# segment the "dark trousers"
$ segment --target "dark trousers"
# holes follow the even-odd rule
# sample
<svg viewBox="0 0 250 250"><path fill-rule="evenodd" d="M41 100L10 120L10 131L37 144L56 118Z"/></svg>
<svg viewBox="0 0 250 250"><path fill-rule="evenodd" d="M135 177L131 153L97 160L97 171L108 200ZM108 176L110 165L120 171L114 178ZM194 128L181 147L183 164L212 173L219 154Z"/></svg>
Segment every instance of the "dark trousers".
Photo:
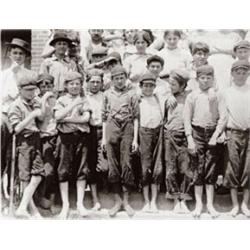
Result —
<svg viewBox="0 0 250 250"><path fill-rule="evenodd" d="M200 185L209 184L213 185L215 184L217 180L218 172L217 168L218 164L217 163L219 158L218 153L218 145L210 147L208 143L212 136L215 130L214 128L205 129L200 127L194 126L193 127L193 137L197 150L197 152L196 156L191 156L194 169L194 185Z"/></svg>
<svg viewBox="0 0 250 250"><path fill-rule="evenodd" d="M122 191L122 187L126 187L128 189L135 186L135 182L134 175L131 162L132 158L131 147L133 139L133 123L129 121L119 124L113 120L108 121L106 126L107 144L107 154L109 170L108 177L109 182L111 186L113 192L118 193Z"/></svg>
<svg viewBox="0 0 250 250"><path fill-rule="evenodd" d="M102 138L102 127L90 126L90 131L88 147L88 162L89 168L88 183L92 184L97 183L98 179L98 173L104 173L108 171L108 166L107 159L105 159L101 148Z"/></svg>
<svg viewBox="0 0 250 250"><path fill-rule="evenodd" d="M192 184L193 178L193 172L191 168L190 160L187 148L187 142L186 137L184 132L180 131L168 131L164 130L164 143L166 174L165 181L166 185L167 197L171 199L191 199L190 192L191 187L193 183Z"/></svg>
<svg viewBox="0 0 250 250"><path fill-rule="evenodd" d="M228 162L225 174L224 185L229 188L236 188L240 187L249 189L249 184L250 162L250 139L249 132L243 132L235 130L227 130L227 136L228 140L227 143L227 154Z"/></svg>
<svg viewBox="0 0 250 250"><path fill-rule="evenodd" d="M159 136L160 131L160 127L154 128L155 129L141 127L139 131L140 139L140 154L142 170L142 185L144 186L153 183L157 184L158 176L156 176L155 171L155 160L153 156L155 151Z"/></svg>

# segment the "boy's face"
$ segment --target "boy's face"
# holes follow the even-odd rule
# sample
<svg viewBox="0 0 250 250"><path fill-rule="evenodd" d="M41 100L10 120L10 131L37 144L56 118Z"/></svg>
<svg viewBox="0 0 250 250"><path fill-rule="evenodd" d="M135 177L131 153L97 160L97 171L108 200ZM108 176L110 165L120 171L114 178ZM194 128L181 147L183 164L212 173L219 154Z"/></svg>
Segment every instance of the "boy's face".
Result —
<svg viewBox="0 0 250 250"><path fill-rule="evenodd" d="M41 95L43 95L47 92L50 91L52 92L54 87L53 83L50 81L45 80L41 83L40 83L39 87Z"/></svg>
<svg viewBox="0 0 250 250"><path fill-rule="evenodd" d="M247 79L248 78L250 73L249 74L249 70L242 68L238 68L240 69L233 70L232 73L231 73L235 84L238 86L242 86L246 83Z"/></svg>
<svg viewBox="0 0 250 250"><path fill-rule="evenodd" d="M115 87L119 89L123 89L126 83L126 77L124 73L121 73L121 74L113 76L112 79L112 81Z"/></svg>
<svg viewBox="0 0 250 250"><path fill-rule="evenodd" d="M184 87L181 87L177 80L170 75L168 82L169 82L170 88L173 95L178 93L182 93L180 92L184 91Z"/></svg>
<svg viewBox="0 0 250 250"><path fill-rule="evenodd" d="M35 96L35 93L36 87L30 86L25 86L27 87L22 87L18 90L20 90L20 95L23 99L27 101L31 101Z"/></svg>
<svg viewBox="0 0 250 250"><path fill-rule="evenodd" d="M198 50L193 56L193 60L196 65L197 66L201 66L207 64L208 54L201 50Z"/></svg>
<svg viewBox="0 0 250 250"><path fill-rule="evenodd" d="M148 66L148 70L153 74L156 76L154 77L158 77L163 68L160 62L156 61L152 61Z"/></svg>
<svg viewBox="0 0 250 250"><path fill-rule="evenodd" d="M175 49L177 46L179 39L180 38L172 33L169 33L165 38L166 44L167 42L167 47L170 49Z"/></svg>
<svg viewBox="0 0 250 250"><path fill-rule="evenodd" d="M59 55L63 55L67 52L69 45L66 41L57 41L54 46L55 48L56 53L61 54Z"/></svg>
<svg viewBox="0 0 250 250"><path fill-rule="evenodd" d="M89 81L89 88L91 93L95 94L97 93L101 90L102 86L102 80L100 76L92 76L90 80Z"/></svg>
<svg viewBox="0 0 250 250"><path fill-rule="evenodd" d="M80 79L77 79L70 81L66 84L66 88L69 94L73 96L76 96L80 94L82 85L81 82L81 80Z"/></svg>
<svg viewBox="0 0 250 250"><path fill-rule="evenodd" d="M125 34L124 32L126 40L131 44L133 43L136 32L136 30L134 29L127 29L129 30L125 30Z"/></svg>
<svg viewBox="0 0 250 250"><path fill-rule="evenodd" d="M236 57L240 60L248 60L250 56L250 49L244 48L240 48L236 50Z"/></svg>
<svg viewBox="0 0 250 250"><path fill-rule="evenodd" d="M155 88L155 82L144 82L141 87L142 94L146 96L152 96L153 94L153 92Z"/></svg>
<svg viewBox="0 0 250 250"><path fill-rule="evenodd" d="M101 29L91 29L93 30L89 30L90 36L91 34L91 39L94 41L98 41L102 39L103 30Z"/></svg>
<svg viewBox="0 0 250 250"><path fill-rule="evenodd" d="M12 62L16 62L19 66L20 65L24 64L26 56L26 52L22 49L17 47L13 47L12 49L11 47L9 58L10 58Z"/></svg>
<svg viewBox="0 0 250 250"><path fill-rule="evenodd" d="M140 38L135 42L135 46L138 52L140 53L144 53L147 47L147 43L144 39Z"/></svg>
<svg viewBox="0 0 250 250"><path fill-rule="evenodd" d="M197 80L199 84L199 88L203 91L205 91L212 87L214 82L214 77L211 75L207 75L203 74L205 75L200 75L197 79Z"/></svg>

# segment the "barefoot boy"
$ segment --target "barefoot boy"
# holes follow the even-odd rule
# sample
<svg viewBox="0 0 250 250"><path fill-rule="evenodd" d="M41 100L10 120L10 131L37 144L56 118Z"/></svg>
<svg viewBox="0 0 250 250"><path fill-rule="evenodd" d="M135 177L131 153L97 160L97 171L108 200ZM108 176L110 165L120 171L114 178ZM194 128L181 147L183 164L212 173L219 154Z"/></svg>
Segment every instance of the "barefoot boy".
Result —
<svg viewBox="0 0 250 250"><path fill-rule="evenodd" d="M250 160L250 156L249 152L250 148L250 113L249 109L250 105L250 86L246 84L247 78L249 77L250 67L250 62L241 60L235 62L232 66L231 73L234 84L225 92L226 105L228 113L228 119L226 127L226 134L228 139L227 143L228 161L224 181L224 185L229 188L230 188L233 207L230 213L234 217L239 213L239 209L241 208L242 213L249 217L250 217L250 212L248 208L249 194L249 180ZM243 199L240 207L238 197L238 189L243 188Z"/></svg>
<svg viewBox="0 0 250 250"><path fill-rule="evenodd" d="M214 70L212 66L205 65L197 68L197 80L199 84L199 89L190 93L187 97L184 110L184 117L185 133L187 138L189 151L193 155L194 171L195 198L196 202L195 209L193 213L194 217L200 217L203 206L202 200L203 192L203 187L205 184L207 199L207 208L212 217L217 217L218 213L215 209L213 204L214 196L214 185L217 179L217 171L216 167L218 158L217 145L217 140L223 131L226 118L226 114L225 105L221 96L220 97L217 93L214 98L209 95L209 89L213 86L214 76Z"/></svg>

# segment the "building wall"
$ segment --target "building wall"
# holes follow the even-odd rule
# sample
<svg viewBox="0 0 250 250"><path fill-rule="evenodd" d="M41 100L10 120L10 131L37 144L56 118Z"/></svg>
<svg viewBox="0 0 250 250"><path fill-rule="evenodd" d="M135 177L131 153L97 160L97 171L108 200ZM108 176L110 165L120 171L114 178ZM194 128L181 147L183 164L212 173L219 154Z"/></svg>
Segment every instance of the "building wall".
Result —
<svg viewBox="0 0 250 250"><path fill-rule="evenodd" d="M43 59L41 56L42 53L44 49L45 45L49 38L50 32L49 30L32 30L32 45L31 43L32 51L32 56L31 65L31 69L38 72Z"/></svg>

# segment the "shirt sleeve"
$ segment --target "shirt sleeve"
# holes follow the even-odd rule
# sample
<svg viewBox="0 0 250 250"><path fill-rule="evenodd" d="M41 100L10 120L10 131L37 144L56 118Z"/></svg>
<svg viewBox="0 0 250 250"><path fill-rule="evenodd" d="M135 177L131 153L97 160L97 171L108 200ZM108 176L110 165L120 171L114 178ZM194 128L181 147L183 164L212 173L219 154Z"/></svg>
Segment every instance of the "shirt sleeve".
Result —
<svg viewBox="0 0 250 250"><path fill-rule="evenodd" d="M46 58L41 64L39 71L39 74L49 74L49 62Z"/></svg>
<svg viewBox="0 0 250 250"><path fill-rule="evenodd" d="M63 101L63 98L59 98L56 102L56 103L53 109L54 111L55 112L63 108L65 108L65 105Z"/></svg>
<svg viewBox="0 0 250 250"><path fill-rule="evenodd" d="M184 109L184 115L183 113L184 119L184 124L185 132L186 136L192 135L192 125L193 109L193 102L192 93L189 93L187 97L185 102Z"/></svg>
<svg viewBox="0 0 250 250"><path fill-rule="evenodd" d="M10 107L8 114L8 118L10 123L13 128L19 123L23 120L23 117L21 109L20 109L16 103L13 103Z"/></svg>
<svg viewBox="0 0 250 250"><path fill-rule="evenodd" d="M133 120L135 119L139 119L139 99L137 95L135 93L133 96L132 94L131 100L132 108L133 116Z"/></svg>
<svg viewBox="0 0 250 250"><path fill-rule="evenodd" d="M222 133L226 126L228 119L228 114L226 106L226 103L224 95L218 93L217 97L218 99L218 103L219 119L217 124L215 133L219 135Z"/></svg>

